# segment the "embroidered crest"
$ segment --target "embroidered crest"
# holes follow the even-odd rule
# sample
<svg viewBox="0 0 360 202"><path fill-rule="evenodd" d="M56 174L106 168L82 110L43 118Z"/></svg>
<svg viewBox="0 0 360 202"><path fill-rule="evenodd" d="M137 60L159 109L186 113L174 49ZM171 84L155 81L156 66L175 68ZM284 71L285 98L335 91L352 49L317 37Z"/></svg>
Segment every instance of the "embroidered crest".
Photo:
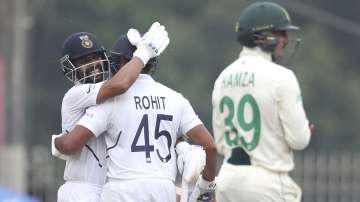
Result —
<svg viewBox="0 0 360 202"><path fill-rule="evenodd" d="M82 35L81 37L80 35L81 45L85 48L89 48L93 47L93 42L89 39L88 35Z"/></svg>

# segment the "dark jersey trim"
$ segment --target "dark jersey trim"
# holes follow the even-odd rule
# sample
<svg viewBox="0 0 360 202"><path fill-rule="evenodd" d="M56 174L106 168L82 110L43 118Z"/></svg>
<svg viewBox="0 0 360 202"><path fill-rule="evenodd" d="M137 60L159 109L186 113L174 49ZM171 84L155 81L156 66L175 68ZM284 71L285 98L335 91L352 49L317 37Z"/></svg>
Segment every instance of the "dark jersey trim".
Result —
<svg viewBox="0 0 360 202"><path fill-rule="evenodd" d="M97 156L90 146L86 144L85 147L91 152L94 157L98 162L99 167L102 168L103 166L100 162L99 158Z"/></svg>
<svg viewBox="0 0 360 202"><path fill-rule="evenodd" d="M117 145L119 141L120 137L122 133L122 131L120 131L118 135L117 139L114 145L110 147L109 147L105 150L109 151L111 149L115 148Z"/></svg>
<svg viewBox="0 0 360 202"><path fill-rule="evenodd" d="M114 145L110 147L109 146L106 150L107 152L112 149L116 147L119 141L120 137L122 133L122 131L120 131L118 135L117 139ZM109 155L106 155L106 158L109 158Z"/></svg>

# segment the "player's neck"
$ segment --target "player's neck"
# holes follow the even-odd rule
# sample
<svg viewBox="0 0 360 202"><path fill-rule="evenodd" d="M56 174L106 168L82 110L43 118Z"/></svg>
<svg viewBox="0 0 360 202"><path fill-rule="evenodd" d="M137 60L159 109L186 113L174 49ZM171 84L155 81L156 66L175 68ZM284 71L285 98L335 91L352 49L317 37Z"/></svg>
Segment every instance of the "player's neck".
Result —
<svg viewBox="0 0 360 202"><path fill-rule="evenodd" d="M251 48L247 47L243 47L242 51L240 52L239 57L246 56L260 56L269 61L271 61L271 54L262 50L261 48L257 47Z"/></svg>

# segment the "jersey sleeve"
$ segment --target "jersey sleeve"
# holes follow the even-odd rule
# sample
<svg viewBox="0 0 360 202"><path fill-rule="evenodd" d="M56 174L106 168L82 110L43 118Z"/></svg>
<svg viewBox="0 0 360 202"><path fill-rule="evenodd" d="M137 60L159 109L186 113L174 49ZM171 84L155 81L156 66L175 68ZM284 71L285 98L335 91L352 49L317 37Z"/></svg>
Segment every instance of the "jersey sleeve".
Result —
<svg viewBox="0 0 360 202"><path fill-rule="evenodd" d="M82 117L77 124L87 128L88 129L97 137L108 129L110 119L111 115L111 103L113 103L109 101L105 102L105 103L88 108L85 113Z"/></svg>
<svg viewBox="0 0 360 202"><path fill-rule="evenodd" d="M296 77L292 71L290 71L289 74L284 75L280 82L279 86L277 89L277 94L279 109L279 114L282 127L285 135L285 139L289 146L293 149L299 150L305 148L308 144L310 140L310 135L309 123L304 110L302 101L300 88Z"/></svg>
<svg viewBox="0 0 360 202"><path fill-rule="evenodd" d="M188 100L183 97L181 117L180 123L179 134L183 135L193 128L201 124L202 124L202 122L198 117L194 111L191 105Z"/></svg>
<svg viewBox="0 0 360 202"><path fill-rule="evenodd" d="M84 84L76 86L75 86L68 91L64 98L64 104L66 104L71 107L73 111L78 110L84 110L89 107L92 106L96 105L96 99L103 82L98 82L100 83L92 84Z"/></svg>

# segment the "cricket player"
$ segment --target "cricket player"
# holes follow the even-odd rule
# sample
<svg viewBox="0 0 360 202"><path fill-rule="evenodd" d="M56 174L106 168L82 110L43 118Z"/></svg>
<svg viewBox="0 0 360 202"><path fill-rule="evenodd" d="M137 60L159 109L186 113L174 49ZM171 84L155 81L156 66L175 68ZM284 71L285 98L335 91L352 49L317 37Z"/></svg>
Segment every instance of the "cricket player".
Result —
<svg viewBox="0 0 360 202"><path fill-rule="evenodd" d="M253 202L278 202L282 201L301 202L301 189L291 178L288 174L294 168L293 151L303 149L309 144L311 133L308 120L304 111L299 84L293 71L276 63L284 54L284 50L289 41L288 32L298 30L297 26L292 25L288 12L278 4L267 2L255 2L244 9L236 26L238 41L243 47L238 59L224 69L215 81L212 97L213 109L213 127L215 139L219 153L226 156L217 178L216 200L222 202L236 202L240 201Z"/></svg>
<svg viewBox="0 0 360 202"><path fill-rule="evenodd" d="M175 202L176 198L175 186L176 166L175 141L184 134L195 143L203 146L206 154L206 164L198 180L190 200L195 201L199 197L214 191L215 183L214 183L216 160L216 148L211 136L195 113L187 99L180 94L157 82L151 76L155 66L149 66L144 68L135 83L124 93L102 104L89 108L73 130L66 136L56 138L55 145L63 154L71 154L81 149L90 138L105 136L106 146L107 144L108 160L107 182L104 186L100 201L107 202L115 201L128 202ZM139 43L140 33L135 37L128 36L128 40L119 40L112 51L120 54L129 50L122 51ZM72 144L74 139L81 139L82 144ZM120 57L119 61L125 59Z"/></svg>
<svg viewBox="0 0 360 202"><path fill-rule="evenodd" d="M63 56L60 60L65 76L76 85L64 95L62 106L62 133L65 134L72 130L76 123L85 112L85 109L96 104L100 103L109 98L126 91L135 80L144 66L150 58L158 55L165 49L160 49L157 53L153 52L150 43L155 43L156 36L163 36L165 31L156 30L154 27L160 27L159 23L154 23L147 34L153 37L149 42L139 45L134 54L135 56L119 71L110 80L102 81L108 78L110 66L105 50L91 33L83 32L74 33L65 40L63 47ZM73 202L77 201L88 202L94 202L99 201L102 187L105 182L106 172L106 165L105 161L106 149L104 138L93 138L88 141L83 149L74 155L67 156L58 152L54 146L54 140L57 136L53 136L52 147L52 154L67 161L64 173L65 184L60 187L58 191L58 202Z"/></svg>

